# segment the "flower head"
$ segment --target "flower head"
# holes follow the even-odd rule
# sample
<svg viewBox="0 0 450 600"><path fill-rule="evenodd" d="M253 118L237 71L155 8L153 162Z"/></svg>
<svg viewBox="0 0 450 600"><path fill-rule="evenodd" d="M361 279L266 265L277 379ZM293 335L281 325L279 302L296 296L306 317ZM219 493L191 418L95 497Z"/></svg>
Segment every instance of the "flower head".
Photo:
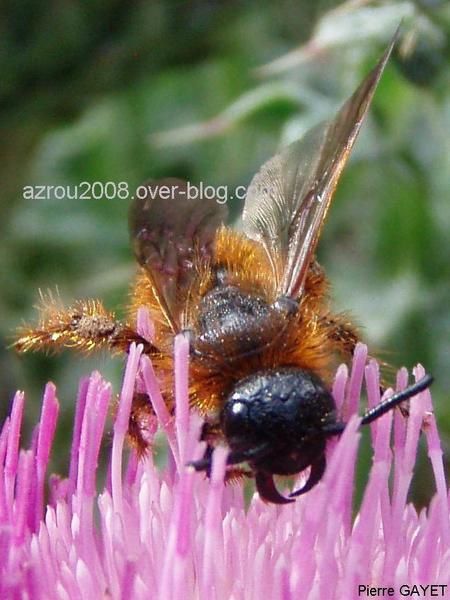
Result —
<svg viewBox="0 0 450 600"><path fill-rule="evenodd" d="M79 387L68 478L46 476L58 414L55 386L48 384L44 394L41 417L29 450L19 450L21 421L24 408L24 393L17 392L10 415L0 433L0 597L44 599L155 598L245 599L274 598L358 598L359 585L392 586L397 590L403 585L450 584L450 525L448 499L440 443L432 410L430 393L425 391L411 401L409 419L391 411L371 425L373 461L363 498L355 518L353 512L354 470L360 436L357 410L364 377L370 405L379 402L378 365L372 360L366 366L367 348L358 345L350 376L344 366L338 370L332 390L339 410L349 422L340 439L329 443L327 471L318 486L292 504L282 507L264 504L255 493L246 508L241 485L223 485L227 449L217 448L209 481L186 466L186 461L199 458L203 449L199 439L201 419L189 411L187 396L188 350L185 339L177 337L175 348L176 417L172 417L165 407L150 360L138 346L130 348L118 410L116 414L107 482L102 492L97 493L97 461L112 388L96 372ZM170 449L167 467L160 469L150 455L139 462L134 453L124 452L130 409L137 378L148 393ZM424 432L437 490L428 509L419 513L407 501L420 433ZM402 369L396 378L399 390L407 384L407 373ZM423 368L416 367L415 378L423 376Z"/></svg>

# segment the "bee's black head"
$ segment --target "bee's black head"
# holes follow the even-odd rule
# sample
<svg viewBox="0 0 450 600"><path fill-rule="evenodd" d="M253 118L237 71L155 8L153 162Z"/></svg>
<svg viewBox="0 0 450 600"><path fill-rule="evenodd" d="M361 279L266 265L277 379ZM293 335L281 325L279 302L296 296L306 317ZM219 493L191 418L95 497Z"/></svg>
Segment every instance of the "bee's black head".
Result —
<svg viewBox="0 0 450 600"><path fill-rule="evenodd" d="M308 490L318 481L323 473L325 444L327 437L326 427L336 422L335 409L333 398L320 379L312 373L298 368L286 367L258 372L238 382L226 401L221 414L221 422L226 438L236 462L247 461L255 472L256 480L261 496L271 501L281 502L279 494L278 500L274 500L273 474L286 475L294 475L311 465L312 469Z"/></svg>

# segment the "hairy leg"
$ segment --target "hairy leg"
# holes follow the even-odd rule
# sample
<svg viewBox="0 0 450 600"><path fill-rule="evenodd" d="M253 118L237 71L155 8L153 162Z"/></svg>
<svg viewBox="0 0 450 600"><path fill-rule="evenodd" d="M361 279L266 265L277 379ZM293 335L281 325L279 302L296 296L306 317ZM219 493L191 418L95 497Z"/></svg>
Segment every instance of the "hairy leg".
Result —
<svg viewBox="0 0 450 600"><path fill-rule="evenodd" d="M16 350L22 353L30 351L56 351L65 347L72 348L84 352L89 352L103 348L108 348L114 351L126 352L131 342L143 343L145 353L153 353L158 350L127 324L116 319L114 313L105 309L102 303L98 300L91 299L78 301L69 307L65 307L59 297L50 293L46 295L41 294L39 309L39 322L33 326L25 325L19 328L18 336L13 345Z"/></svg>
<svg viewBox="0 0 450 600"><path fill-rule="evenodd" d="M155 431L157 427L157 418L148 395L144 393L136 392L133 397L129 420L127 437L130 444L136 451L139 457L144 457L151 448L152 435Z"/></svg>
<svg viewBox="0 0 450 600"><path fill-rule="evenodd" d="M327 333L328 337L335 347L335 350L349 359L353 356L356 346L360 339L357 329L344 315L332 315L330 314L325 316L321 317L321 324L327 328Z"/></svg>

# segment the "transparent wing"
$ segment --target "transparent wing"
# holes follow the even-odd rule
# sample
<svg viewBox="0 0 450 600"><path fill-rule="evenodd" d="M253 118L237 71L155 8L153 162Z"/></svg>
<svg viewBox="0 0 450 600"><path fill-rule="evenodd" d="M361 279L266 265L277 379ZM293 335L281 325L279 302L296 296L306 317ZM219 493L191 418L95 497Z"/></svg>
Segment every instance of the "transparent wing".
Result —
<svg viewBox="0 0 450 600"><path fill-rule="evenodd" d="M177 333L180 329L179 316L195 271L195 260L210 257L217 228L226 219L227 211L223 204L201 196L200 189L182 180L171 178L149 182L139 187L129 213L130 235L137 260L146 270L161 309L173 331Z"/></svg>
<svg viewBox="0 0 450 600"><path fill-rule="evenodd" d="M321 123L311 130L300 140L290 145L263 165L250 184L247 194L243 214L243 229L249 237L262 243L270 259L276 280L279 294L297 299L302 293L308 269L313 258L322 225L328 211L337 182L358 134L379 80L397 38L398 31L376 66L342 107L333 120Z"/></svg>

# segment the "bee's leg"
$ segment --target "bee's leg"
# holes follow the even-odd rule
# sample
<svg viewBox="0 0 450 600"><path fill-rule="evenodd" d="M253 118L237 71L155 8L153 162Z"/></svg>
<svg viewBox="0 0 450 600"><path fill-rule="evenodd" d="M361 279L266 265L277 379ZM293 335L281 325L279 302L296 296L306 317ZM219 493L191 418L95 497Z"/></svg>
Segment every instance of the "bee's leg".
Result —
<svg viewBox="0 0 450 600"><path fill-rule="evenodd" d="M144 344L144 353L153 353L158 350L150 343L139 335L131 326L116 319L114 313L106 310L101 301L92 299L78 301L69 307L65 307L59 298L49 294L45 296L41 294L41 302L39 307L40 319L36 326L24 326L19 329L17 338L13 345L18 352L38 351L45 350L59 350L65 347L73 348L86 352L107 347L113 350L126 352L130 344L134 342Z"/></svg>
<svg viewBox="0 0 450 600"><path fill-rule="evenodd" d="M151 444L151 434L157 429L157 418L152 406L149 396L145 393L135 392L132 402L130 415L129 419L127 436L130 444L136 451L139 457L143 457L149 449Z"/></svg>
<svg viewBox="0 0 450 600"><path fill-rule="evenodd" d="M212 464L212 456L215 445L221 436L218 424L205 422L203 426L200 441L206 441L207 445L203 457L199 460L190 462L189 465L194 467L198 471L205 471L209 477ZM270 447L267 442L253 448L242 451L231 451L227 458L227 466L235 465L244 462L254 460L260 460L270 451Z"/></svg>
<svg viewBox="0 0 450 600"><path fill-rule="evenodd" d="M204 471L208 479L211 475L213 446L208 445L201 460L189 462L188 465L193 467L197 472ZM233 467L226 470L224 481L227 483L234 483L240 481L243 477L249 478L253 477L252 471L241 467Z"/></svg>
<svg viewBox="0 0 450 600"><path fill-rule="evenodd" d="M203 425L200 440L208 442L203 457L197 461L193 461L187 464L193 467L197 471L204 471L207 477L211 477L212 457L215 445L219 439L223 437L220 431L220 427L218 423L205 422ZM232 466L249 459L260 451L257 448L256 452L244 453L230 453L227 459L227 466L232 467L227 469L225 476L225 483L232 483L237 482L246 477L254 477L253 471L240 467Z"/></svg>
<svg viewBox="0 0 450 600"><path fill-rule="evenodd" d="M262 459L271 450L267 442L256 447L246 451L234 451L230 452L227 458L227 466L232 466L240 463L257 459ZM202 459L189 463L189 465L194 467L198 471L205 471L208 477L210 476L212 464L212 456L214 448L212 445L208 444ZM233 468L228 470L225 479L228 480L235 479L242 476L252 476L252 472L238 467L240 468Z"/></svg>
<svg viewBox="0 0 450 600"><path fill-rule="evenodd" d="M218 423L206 421L203 424L199 440L207 443L205 451L202 458L196 461L189 462L188 465L193 467L197 471L205 471L207 476L210 476L212 464L212 455L216 440L220 438L220 427Z"/></svg>
<svg viewBox="0 0 450 600"><path fill-rule="evenodd" d="M328 338L334 342L336 351L349 358L352 358L357 344L360 340L357 329L347 320L341 315L326 315L321 318L321 324L328 328ZM405 418L409 416L409 411L407 401L403 404L399 404L398 407L401 413ZM384 394L388 386L386 382L382 380L379 387L380 397ZM388 363L378 360L379 364L386 369L391 368Z"/></svg>
<svg viewBox="0 0 450 600"><path fill-rule="evenodd" d="M204 471L208 477L210 477L212 464L212 456L214 448L212 445L208 444L206 448L202 458L196 461L192 461L188 463L188 466L192 466L195 470L199 472Z"/></svg>
<svg viewBox="0 0 450 600"><path fill-rule="evenodd" d="M213 421L205 421L203 424L199 440L207 443L205 451L202 458L196 461L189 462L189 466L193 466L196 471L205 471L207 476L209 477L211 473L212 461L212 454L217 443L222 437L219 422Z"/></svg>
<svg viewBox="0 0 450 600"><path fill-rule="evenodd" d="M251 470L245 469L241 467L234 467L227 470L225 476L225 483L236 483L240 481L244 478L251 478L254 476Z"/></svg>
<svg viewBox="0 0 450 600"><path fill-rule="evenodd" d="M219 422L213 420L211 421L205 421L202 426L200 437L200 441L205 441L209 445L214 446L216 442L220 440L224 436L222 436Z"/></svg>
<svg viewBox="0 0 450 600"><path fill-rule="evenodd" d="M327 328L327 336L333 343L337 351L349 358L353 356L357 344L360 340L360 338L356 328L342 315L327 315L320 318L320 325Z"/></svg>

